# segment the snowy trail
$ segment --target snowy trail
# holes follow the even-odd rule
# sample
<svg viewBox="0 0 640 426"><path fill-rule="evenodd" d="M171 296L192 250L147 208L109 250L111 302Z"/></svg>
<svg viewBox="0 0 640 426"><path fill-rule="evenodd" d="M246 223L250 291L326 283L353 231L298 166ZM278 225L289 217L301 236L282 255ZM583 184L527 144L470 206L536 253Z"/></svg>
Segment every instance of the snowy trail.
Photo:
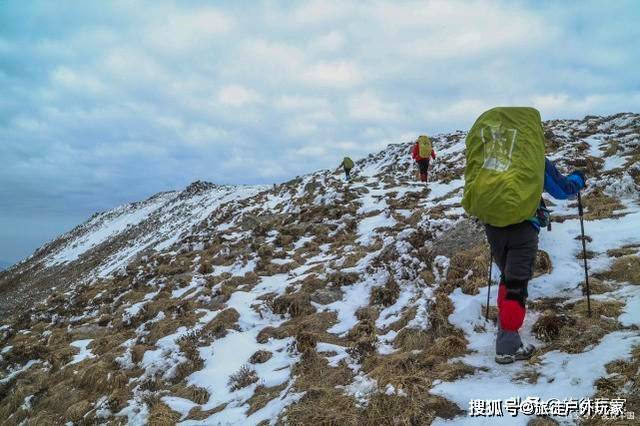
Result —
<svg viewBox="0 0 640 426"><path fill-rule="evenodd" d="M616 300L625 302L626 306L619 320L623 326L633 328L608 334L596 345L585 349L582 353L570 354L554 350L543 355L538 364L519 363L503 366L494 363L496 326L484 318L483 306L487 297L487 287L482 288L478 295L464 295L459 288L450 295L456 309L449 319L452 324L462 329L469 340L469 354L459 360L479 369L474 374L452 382L439 382L433 388L431 392L453 401L463 410L469 410L471 400L498 400L505 401L510 398L519 398L523 401L532 396L543 400L592 397L596 391L594 381L607 375L604 365L615 360L629 358L632 349L640 343L640 283L631 283L611 292L592 296L592 300ZM557 297L579 300L583 298L580 285L584 280L583 262L575 257L582 251L581 241L575 238L580 235L579 219L554 224L551 232L541 231L539 248L549 254L553 267L552 272L533 279L529 286L530 300ZM640 244L640 208L634 206L625 217L614 219L585 221L585 233L593 239L586 247L597 254L589 263L590 273L605 270L613 261L606 252L627 244ZM433 424L493 424L526 425L534 416L512 416L503 411L503 417L479 417L461 416L449 421L439 419ZM539 312L529 310L521 332L524 341L532 343L541 349L545 346L531 335L531 327L539 317ZM568 202L560 202L557 210L569 213ZM574 424L569 417L555 417L561 424ZM536 383L528 383L523 376L537 376ZM495 306L496 286L492 290L491 305ZM494 272L493 283L500 279Z"/></svg>

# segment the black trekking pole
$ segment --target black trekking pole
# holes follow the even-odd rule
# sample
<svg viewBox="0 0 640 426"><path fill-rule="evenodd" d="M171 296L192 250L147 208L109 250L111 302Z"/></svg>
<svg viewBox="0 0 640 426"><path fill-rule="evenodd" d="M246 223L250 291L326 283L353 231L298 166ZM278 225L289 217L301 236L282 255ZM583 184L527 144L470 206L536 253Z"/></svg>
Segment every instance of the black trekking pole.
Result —
<svg viewBox="0 0 640 426"><path fill-rule="evenodd" d="M588 276L587 256L586 247L586 242L584 229L583 212L583 208L581 200L581 194L582 193L578 192L578 203L579 213L581 228L582 237L583 255L584 262L585 280L586 288L587 302L588 316L591 317L590 296L590 290Z"/></svg>
<svg viewBox="0 0 640 426"><path fill-rule="evenodd" d="M492 272L492 255L490 254L489 268L488 281L488 291L487 295L486 312L486 319L489 320L489 314L490 294L491 283L492 279L491 280Z"/></svg>

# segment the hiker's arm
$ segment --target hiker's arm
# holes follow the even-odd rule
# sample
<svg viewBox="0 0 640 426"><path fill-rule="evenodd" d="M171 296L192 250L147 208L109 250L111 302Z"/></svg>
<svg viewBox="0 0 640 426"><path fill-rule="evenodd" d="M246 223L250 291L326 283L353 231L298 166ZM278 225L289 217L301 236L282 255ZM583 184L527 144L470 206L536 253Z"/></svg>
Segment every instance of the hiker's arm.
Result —
<svg viewBox="0 0 640 426"><path fill-rule="evenodd" d="M545 159L545 166L544 189L547 192L553 197L557 199L565 199L574 197L585 185L584 178L579 173L575 172L566 177L562 175L548 159Z"/></svg>
<svg viewBox="0 0 640 426"><path fill-rule="evenodd" d="M420 160L419 159L418 150L418 145L416 144L414 144L412 148L412 158L416 161Z"/></svg>
<svg viewBox="0 0 640 426"><path fill-rule="evenodd" d="M431 155L432 159L436 160L434 159L436 159L436 154L435 150L432 149Z"/></svg>

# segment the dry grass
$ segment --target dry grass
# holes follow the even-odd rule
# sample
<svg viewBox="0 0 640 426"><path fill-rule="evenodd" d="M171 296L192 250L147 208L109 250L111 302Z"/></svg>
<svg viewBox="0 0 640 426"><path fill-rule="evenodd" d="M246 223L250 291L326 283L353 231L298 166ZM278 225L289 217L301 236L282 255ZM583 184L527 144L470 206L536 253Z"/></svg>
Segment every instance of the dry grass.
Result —
<svg viewBox="0 0 640 426"><path fill-rule="evenodd" d="M394 341L394 347L399 349L403 352L409 352L415 350L426 350L433 341L433 336L424 330L417 329L403 328L398 333Z"/></svg>
<svg viewBox="0 0 640 426"><path fill-rule="evenodd" d="M640 285L640 256L633 255L631 256L623 256L616 259L611 266L608 271L607 271L593 275L601 279L608 279L620 282L627 282Z"/></svg>
<svg viewBox="0 0 640 426"><path fill-rule="evenodd" d="M590 275L589 280L589 290L591 295L609 293L616 288L609 282L601 280ZM580 285L582 290L583 295L587 294L586 284L583 280Z"/></svg>
<svg viewBox="0 0 640 426"><path fill-rule="evenodd" d="M636 414L640 412L640 346L637 346L632 350L630 359L626 360L616 360L606 365L608 377L599 379L596 384L597 390L595 397L608 398L626 398L626 410L635 412Z"/></svg>
<svg viewBox="0 0 640 426"><path fill-rule="evenodd" d="M195 385L186 386L183 384L178 384L173 386L170 390L173 395L190 400L199 405L206 404L209 400L210 396L208 391L201 387L193 386Z"/></svg>
<svg viewBox="0 0 640 426"><path fill-rule="evenodd" d="M82 400L72 405L67 409L66 413L66 417L72 421L77 422L81 420L93 407L92 403L86 400Z"/></svg>
<svg viewBox="0 0 640 426"><path fill-rule="evenodd" d="M301 400L287 408L282 415L291 424L356 425L358 417L358 410L352 397L344 394L337 386L347 386L353 379L353 373L343 362L336 367L329 366L325 358L318 355L314 352L307 352L302 357L302 361L294 366L293 374L296 378L294 385L295 391L305 391L305 395Z"/></svg>
<svg viewBox="0 0 640 426"><path fill-rule="evenodd" d="M286 294L278 297L274 299L271 305L271 308L274 313L282 315L288 314L293 318L311 314L315 312L315 308L311 305L309 295L301 292L296 292L298 293Z"/></svg>
<svg viewBox="0 0 640 426"><path fill-rule="evenodd" d="M259 364L267 362L273 355L271 352L263 350L258 350L260 351L257 351L250 357L249 362L253 364Z"/></svg>
<svg viewBox="0 0 640 426"><path fill-rule="evenodd" d="M532 328L532 333L540 340L546 342L552 341L558 337L563 328L567 326L575 325L575 319L563 314L558 314L552 311L548 311L541 315Z"/></svg>
<svg viewBox="0 0 640 426"><path fill-rule="evenodd" d="M536 254L536 258L534 268L534 272L533 276L534 278L542 275L551 273L553 269L552 264L550 257L546 251L542 250L538 250Z"/></svg>
<svg viewBox="0 0 640 426"><path fill-rule="evenodd" d="M243 365L238 371L230 376L227 384L232 392L246 387L258 381L258 377L256 373L252 368L247 365Z"/></svg>
<svg viewBox="0 0 640 426"><path fill-rule="evenodd" d="M287 407L281 415L281 418L286 418L288 424L299 425L355 425L359 424L359 411L356 406L355 401L353 397L343 394L340 389L325 387L316 387L308 390L302 398L298 402Z"/></svg>
<svg viewBox="0 0 640 426"><path fill-rule="evenodd" d="M534 359L551 350L559 350L569 353L579 353L584 351L586 347L598 344L605 335L620 329L620 325L615 318L619 315L624 304L617 301L608 301L591 300L592 315L588 318L586 299L574 304L561 306L556 304L551 311L546 311L538 320L532 328L533 333L540 339L549 343L547 347L535 355Z"/></svg>
<svg viewBox="0 0 640 426"><path fill-rule="evenodd" d="M629 244L631 245L626 245L619 248L613 249L607 251L607 256L612 257L616 257L616 258L624 256L637 254L640 249L640 245L634 244Z"/></svg>
<svg viewBox="0 0 640 426"><path fill-rule="evenodd" d="M437 291L434 300L429 303L429 308L430 333L435 337L444 337L450 335L454 332L455 328L449 323L448 318L454 311L454 307L447 293L443 291Z"/></svg>
<svg viewBox="0 0 640 426"><path fill-rule="evenodd" d="M173 426L177 423L180 418L180 414L172 410L164 403L158 398L154 398L148 403L149 407L149 414L148 421L150 425L165 426Z"/></svg>
<svg viewBox="0 0 640 426"><path fill-rule="evenodd" d="M257 386L251 398L247 402L249 408L246 413L247 417L248 416L263 408L272 400L278 397L282 391L286 388L287 384L285 382L281 385L271 387L267 387L260 385Z"/></svg>
<svg viewBox="0 0 640 426"><path fill-rule="evenodd" d="M238 329L237 321L240 317L239 313L234 308L228 308L221 312L211 321L202 328L200 334L201 338L204 343L209 343L215 339L219 339L227 335L227 330L234 329Z"/></svg>
<svg viewBox="0 0 640 426"><path fill-rule="evenodd" d="M213 408L209 410L204 411L198 406L192 408L189 412L185 420L204 420L208 418L212 415L222 411L225 409L227 404L225 403Z"/></svg>
<svg viewBox="0 0 640 426"><path fill-rule="evenodd" d="M488 277L489 262L490 258L489 249L485 244L479 244L470 249L457 252L451 259L451 263L448 271L446 287L450 293L454 288L460 287L465 294L477 294L480 287L486 286Z"/></svg>
<svg viewBox="0 0 640 426"><path fill-rule="evenodd" d="M390 276L384 286L381 286L372 288L370 296L370 305L381 305L385 307L388 307L394 304L397 300L399 296L400 292L400 287L392 276Z"/></svg>
<svg viewBox="0 0 640 426"><path fill-rule="evenodd" d="M584 219L589 220L594 220L598 219L609 218L613 216L615 211L625 208L618 199L612 197L605 194L600 188L596 188L583 197L582 201L585 211Z"/></svg>

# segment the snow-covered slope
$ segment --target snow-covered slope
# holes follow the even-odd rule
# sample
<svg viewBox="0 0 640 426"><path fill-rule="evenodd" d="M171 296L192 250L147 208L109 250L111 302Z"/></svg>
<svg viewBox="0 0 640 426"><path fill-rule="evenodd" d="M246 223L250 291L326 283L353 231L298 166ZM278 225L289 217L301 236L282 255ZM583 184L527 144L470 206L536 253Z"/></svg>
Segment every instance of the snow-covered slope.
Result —
<svg viewBox="0 0 640 426"><path fill-rule="evenodd" d="M36 423L223 424L374 424L485 423L488 418L468 416L471 399L626 397L628 410L640 410L640 261L640 115L634 114L545 122L549 156L566 172L576 167L587 171L589 187L584 194L593 315L588 318L582 290L583 277L580 230L575 201L551 201L554 230L540 233L540 256L530 290L529 311L523 335L540 347L532 361L499 367L493 361L495 307L486 320L488 253L481 227L465 216L461 206L464 165L464 132L433 137L438 159L433 163L428 188L416 181L409 143L392 145L357 162L353 181L347 184L339 173L319 171L273 187L221 187L197 182L181 193L167 193L96 216L0 276L0 291L38 285L47 303L34 305L28 314L9 316L0 328L0 415L13 424L28 419ZM534 415L497 418L507 424L527 424ZM570 418L554 416L556 421L574 423Z"/></svg>

